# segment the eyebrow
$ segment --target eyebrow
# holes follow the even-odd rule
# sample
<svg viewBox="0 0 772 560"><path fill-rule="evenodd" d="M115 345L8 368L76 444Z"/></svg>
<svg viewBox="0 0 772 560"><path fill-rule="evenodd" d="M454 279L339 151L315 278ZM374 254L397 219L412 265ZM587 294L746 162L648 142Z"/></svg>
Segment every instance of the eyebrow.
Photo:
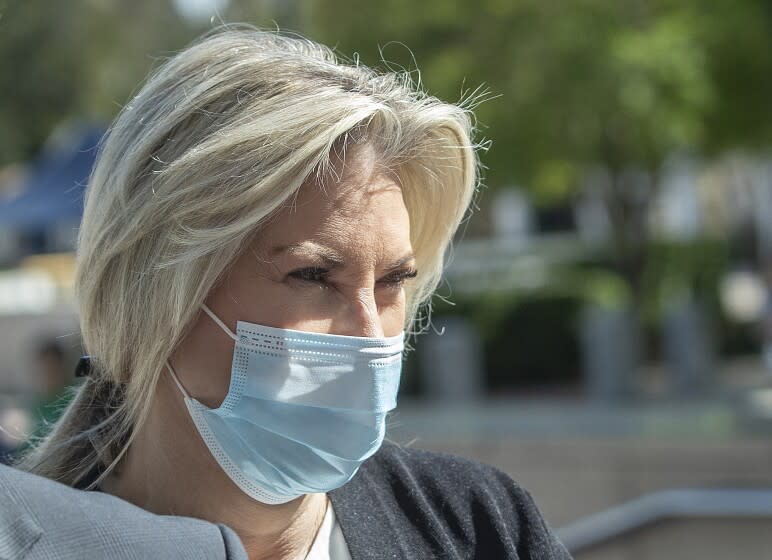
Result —
<svg viewBox="0 0 772 560"><path fill-rule="evenodd" d="M270 254L274 256L287 253L292 255L318 258L323 262L325 266L331 269L338 269L345 266L345 259L340 253L326 246L310 241L305 241L286 245L282 245L274 247L270 250ZM388 272L399 268L416 258L412 250L409 253L390 263L385 268Z"/></svg>

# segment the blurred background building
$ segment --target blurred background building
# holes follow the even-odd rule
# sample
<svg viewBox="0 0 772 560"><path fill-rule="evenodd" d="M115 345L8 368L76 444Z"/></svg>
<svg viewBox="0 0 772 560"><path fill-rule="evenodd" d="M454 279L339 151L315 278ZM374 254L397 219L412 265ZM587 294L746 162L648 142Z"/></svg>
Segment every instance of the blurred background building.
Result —
<svg viewBox="0 0 772 560"><path fill-rule="evenodd" d="M243 22L300 33L335 47L342 56L384 69L406 70L432 95L474 105L486 183L449 259L445 280L434 302L432 326L417 341L406 368L400 410L392 417L391 438L403 443L465 454L499 466L528 488L578 559L767 558L772 539L772 208L772 5L765 0L640 0L544 2L537 0L379 0L87 0L60 2L0 0L0 453L11 454L44 429L67 400L72 370L81 351L72 286L74 251L85 186L105 127L157 63L218 22Z"/></svg>

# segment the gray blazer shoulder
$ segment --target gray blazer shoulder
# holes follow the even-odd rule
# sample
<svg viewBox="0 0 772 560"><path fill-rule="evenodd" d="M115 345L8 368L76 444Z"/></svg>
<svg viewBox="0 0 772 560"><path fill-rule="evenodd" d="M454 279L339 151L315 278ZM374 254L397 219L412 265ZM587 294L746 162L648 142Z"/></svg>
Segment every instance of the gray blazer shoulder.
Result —
<svg viewBox="0 0 772 560"><path fill-rule="evenodd" d="M77 490L47 479L4 466L0 466L0 495L3 501L0 511L0 560L107 559L207 559L246 560L247 556L240 541L233 531L226 527L191 518L155 515L113 496L101 493Z"/></svg>

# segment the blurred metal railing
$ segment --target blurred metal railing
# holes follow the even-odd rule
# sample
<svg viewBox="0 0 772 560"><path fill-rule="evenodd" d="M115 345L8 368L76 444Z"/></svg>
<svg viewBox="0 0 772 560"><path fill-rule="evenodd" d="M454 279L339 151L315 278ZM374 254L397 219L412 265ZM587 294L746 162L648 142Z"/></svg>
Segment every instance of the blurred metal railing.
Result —
<svg viewBox="0 0 772 560"><path fill-rule="evenodd" d="M745 518L772 517L772 489L674 489L649 494L626 503L586 517L558 529L556 534L572 554L611 540L652 523L669 519L682 518L719 518L728 517Z"/></svg>

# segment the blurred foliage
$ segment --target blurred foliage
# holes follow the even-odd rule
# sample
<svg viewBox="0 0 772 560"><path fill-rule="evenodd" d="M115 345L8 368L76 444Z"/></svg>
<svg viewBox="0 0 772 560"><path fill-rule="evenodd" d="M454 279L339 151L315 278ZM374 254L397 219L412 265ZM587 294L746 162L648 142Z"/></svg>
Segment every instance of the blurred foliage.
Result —
<svg viewBox="0 0 772 560"><path fill-rule="evenodd" d="M480 136L492 141L492 149L482 155L490 188L518 185L529 190L538 204L553 205L566 201L598 165L608 173L603 195L612 225L616 266L639 302L648 232L645 218L662 162L673 153L712 154L733 148L768 149L772 143L772 6L767 0L716 0L708 4L694 0L573 0L564 3L535 0L383 0L375 3L356 0L232 0L213 20L189 21L178 14L171 0L91 0L52 2L41 0L0 0L0 164L31 158L57 123L74 116L110 121L160 58L175 52L200 33L221 22L243 21L260 26L300 32L330 45L347 58L383 68L408 71L430 93L451 101L481 102L476 110Z"/></svg>
<svg viewBox="0 0 772 560"><path fill-rule="evenodd" d="M0 164L31 158L55 127L67 119L80 118L108 121L114 117L154 63L152 56L178 49L190 39L191 32L184 27L169 3L150 0L123 1L115 0L92 0L52 2L37 0L0 0L0 134Z"/></svg>
<svg viewBox="0 0 772 560"><path fill-rule="evenodd" d="M576 385L580 382L581 346L581 312L588 306L623 309L630 305L633 295L619 273L614 271L610 255L600 252L574 265L560 265L551 270L546 283L531 290L488 291L480 295L456 293L451 301L436 299L432 315L435 328L440 329L446 316L464 317L472 323L481 336L486 360L487 388L500 391L527 386L543 388L564 383ZM727 267L729 251L726 241L721 239L701 239L688 242L659 241L651 244L646 264L638 318L640 331L645 335L642 358L646 361L662 359L663 321L669 310L683 300L696 300L709 315L719 351L728 354L758 352L758 341L747 325L733 323L724 316L717 298L719 281ZM405 391L409 393L420 392L415 380ZM412 370L421 370L415 359L411 361Z"/></svg>
<svg viewBox="0 0 772 560"><path fill-rule="evenodd" d="M563 197L587 164L601 162L614 172L633 164L654 170L675 149L713 151L740 146L769 146L772 137L772 6L764 0L717 0L707 5L696 0L641 0L546 2L535 0L446 0L361 2L357 0L258 1L232 0L220 17L222 21L241 21L302 32L368 64L411 70L429 92L452 101L471 96L482 85L490 99L476 110L482 134L493 141L493 149L485 157L490 185L525 184L546 200ZM29 157L61 119L75 115L110 120L160 56L176 51L215 22L189 22L180 17L169 0L91 0L52 2L41 0L0 0L0 164Z"/></svg>
<svg viewBox="0 0 772 560"><path fill-rule="evenodd" d="M521 292L498 292L488 293L479 298L460 295L453 298L453 304L439 300L432 313L434 329L441 329L447 316L460 316L469 321L480 335L485 359L486 389L500 393L518 387L544 388L566 383L575 384L580 381L579 313L587 301L576 291L563 292L550 288L525 294ZM420 394L420 361L411 353L406 369L404 394ZM416 351L420 353L423 348L419 343Z"/></svg>
<svg viewBox="0 0 772 560"><path fill-rule="evenodd" d="M528 189L538 203L549 207L567 201L589 171L599 165L610 174L606 199L612 221L617 252L603 261L556 272L544 291L527 294L487 294L483 301L458 299L454 308L437 307L437 314L466 314L482 330L495 386L514 371L541 381L576 370L575 315L581 305L621 306L634 300L647 323L655 324L668 300L686 292L713 304L717 278L728 257L721 242L701 241L685 245L650 243L644 218L662 162L671 154L682 152L711 156L730 149L769 150L772 141L772 4L767 0L616 0L573 0L561 3L538 0L382 0L374 3L355 0L233 0L215 21L187 21L177 13L171 0L0 0L0 165L33 157L55 126L72 117L110 121L154 66L219 21L237 21L302 33L334 47L342 56L384 69L408 70L429 93L450 101L482 101L475 111L480 136L492 141L492 148L482 155L488 185L493 188L517 185ZM730 346L740 348L748 338L740 335Z"/></svg>
<svg viewBox="0 0 772 560"><path fill-rule="evenodd" d="M725 239L699 239L689 242L667 242L659 241L650 244L643 281L645 298L642 310L642 320L650 326L659 324L668 305L679 299L694 299L707 306L712 316L718 316L721 311L718 286L729 264L729 249Z"/></svg>
<svg viewBox="0 0 772 560"><path fill-rule="evenodd" d="M574 296L538 297L520 301L519 305L510 308L510 312L502 316L495 329L490 330L484 341L487 379L486 386L497 392L519 386L554 386L567 383L578 383L581 378L581 361L578 331L579 314L585 302Z"/></svg>
<svg viewBox="0 0 772 560"><path fill-rule="evenodd" d="M580 378L579 314L585 305L597 302L596 288L618 284L614 277L597 271L575 268L554 271L546 285L532 290L488 291L480 295L460 293L454 295L452 301L437 298L433 306L432 321L434 330L442 330L444 317L453 316L466 318L479 334L485 358L486 389L500 393L518 387L544 388L562 383L577 384ZM411 354L407 370L414 378L421 379L419 360ZM409 395L420 392L420 385L415 380L404 388ZM423 347L419 344L416 352L421 353Z"/></svg>
<svg viewBox="0 0 772 560"><path fill-rule="evenodd" d="M548 2L537 0L437 0L417 3L401 0L362 3L355 0L317 0L312 3L313 37L335 45L344 53L357 52L364 63L377 64L382 55L391 67L422 68L421 78L429 92L454 101L483 83L496 99L483 103L476 112L484 135L493 140L493 148L485 157L490 185L521 184L548 196L557 188L566 188L586 165L601 162L616 174L631 164L655 171L666 156L677 150L715 151L738 146L769 146L772 139L772 5L765 0L718 0L708 4L694 0L619 1L591 0Z"/></svg>
<svg viewBox="0 0 772 560"><path fill-rule="evenodd" d="M361 3L354 0L315 0L312 4L313 37L337 46L344 53L356 52L363 62L393 68L412 70L429 92L450 100L479 96L487 99L476 110L480 133L492 141L492 148L482 156L490 188L517 185L527 189L539 205L564 204L598 167L608 176L599 186L613 229L614 267L631 290L634 306L643 305L649 227L645 218L658 188L661 165L673 154L711 155L739 147L761 152L772 147L772 4L764 0L717 0L708 4L694 0L641 0L546 2L538 0L442 0L414 3L401 0ZM489 93L481 96L476 89L482 83Z"/></svg>

